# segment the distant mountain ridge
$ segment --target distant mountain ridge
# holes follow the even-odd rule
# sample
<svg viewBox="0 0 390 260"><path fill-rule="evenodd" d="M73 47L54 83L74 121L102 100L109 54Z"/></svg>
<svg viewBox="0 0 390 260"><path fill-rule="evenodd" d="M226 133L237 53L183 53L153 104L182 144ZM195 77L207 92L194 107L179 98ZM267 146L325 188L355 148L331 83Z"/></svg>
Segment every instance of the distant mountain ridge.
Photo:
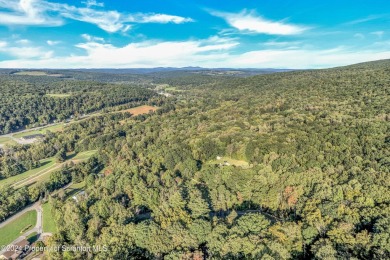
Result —
<svg viewBox="0 0 390 260"><path fill-rule="evenodd" d="M281 72L291 71L291 69L283 69L263 68L259 69L253 68L213 68L191 67L183 67L179 68L175 67L158 67L154 68L138 68L116 69L107 68L105 69L75 69L79 71L100 72L104 73L125 74L129 73L134 74L145 74L159 72L182 71L226 71L249 72L253 72L259 74Z"/></svg>
<svg viewBox="0 0 390 260"><path fill-rule="evenodd" d="M67 71L92 72L98 73L119 74L147 74L165 72L173 72L177 71L186 72L208 73L213 72L213 73L222 72L230 72L234 74L244 74L248 75L265 74L280 72L292 71L292 69L284 69L262 68L259 69L255 68L213 68L191 67L183 67L179 68L175 67L158 67L154 68L121 68L117 69L113 68L107 68L97 69L93 68L67 69L4 69L0 69L0 74L12 74L23 71L43 71L52 73L56 72Z"/></svg>

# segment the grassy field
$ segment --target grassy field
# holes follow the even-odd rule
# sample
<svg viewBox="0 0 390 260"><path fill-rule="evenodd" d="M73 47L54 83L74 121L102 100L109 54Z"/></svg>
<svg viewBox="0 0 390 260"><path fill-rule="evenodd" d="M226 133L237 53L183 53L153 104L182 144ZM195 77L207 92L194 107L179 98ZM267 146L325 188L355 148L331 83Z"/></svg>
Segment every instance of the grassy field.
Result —
<svg viewBox="0 0 390 260"><path fill-rule="evenodd" d="M60 98L69 97L72 95L70 94L47 94L45 95L49 97Z"/></svg>
<svg viewBox="0 0 390 260"><path fill-rule="evenodd" d="M45 159L41 161L42 166L12 177L0 180L0 189L7 186L12 185L17 188L24 186L33 184L34 185L49 180L51 172L60 168L61 164L56 162L54 157ZM83 161L88 159L98 151L96 150L92 150L90 151L80 152L80 153L70 157L66 162L75 161L73 162Z"/></svg>
<svg viewBox="0 0 390 260"><path fill-rule="evenodd" d="M0 188L8 186L16 183L17 182L21 181L30 177L33 177L51 169L55 167L55 162L54 157L52 157L40 161L42 166L38 168L33 169L18 175L14 176L1 180L0 181Z"/></svg>
<svg viewBox="0 0 390 260"><path fill-rule="evenodd" d="M150 113L151 111L155 111L160 107L156 107L145 105L142 106L136 107L129 109L118 111L113 113L124 112L128 112L132 114L133 116L137 116L138 115ZM121 125L122 124L123 124L128 120L127 119L119 121Z"/></svg>
<svg viewBox="0 0 390 260"><path fill-rule="evenodd" d="M86 151L78 153L76 156L72 157L72 160L86 160L88 159L98 151L96 150L89 150L91 151Z"/></svg>
<svg viewBox="0 0 390 260"><path fill-rule="evenodd" d="M119 112L128 112L135 116L142 114L146 114L151 112L152 110L153 112L155 111L159 108L157 107L150 106L146 105L144 105L142 106L136 107L129 109L118 111Z"/></svg>
<svg viewBox="0 0 390 260"><path fill-rule="evenodd" d="M27 231L32 229L36 225L37 217L37 212L34 210L27 212L7 225L2 228L0 228L0 246L7 245L9 244L16 239L21 235L21 231L23 230Z"/></svg>
<svg viewBox="0 0 390 260"><path fill-rule="evenodd" d="M247 168L251 168L251 167L248 162L241 160L237 160L227 157L222 157L222 158L218 160L218 159L210 161L209 164L222 164L222 166L225 162L232 166L241 167L245 169Z"/></svg>
<svg viewBox="0 0 390 260"><path fill-rule="evenodd" d="M58 170L60 169L62 164L60 163L55 163L54 166L46 171L42 172L37 177L33 178L31 178L25 182L19 185L16 187L20 187L28 185L34 186L38 185L43 182L49 181L50 180L50 176L53 171ZM68 159L63 163L69 163L71 160L75 163L89 159L91 156L97 152L97 150L92 150L90 151L80 152L74 156L70 155Z"/></svg>
<svg viewBox="0 0 390 260"><path fill-rule="evenodd" d="M63 123L58 123L58 124L47 127L42 128L38 130L35 130L21 133L15 134L12 136L16 138L21 138L21 137L30 135L39 134L46 134L46 133L48 130L52 132L56 132L63 131L64 127Z"/></svg>
<svg viewBox="0 0 390 260"><path fill-rule="evenodd" d="M10 138L8 137L0 137L0 144L4 145L9 144L16 144L16 142Z"/></svg>
<svg viewBox="0 0 390 260"><path fill-rule="evenodd" d="M85 183L83 182L79 182L81 183L75 183L70 186L66 189L66 191L75 189L79 190L77 189L83 189L85 185Z"/></svg>
<svg viewBox="0 0 390 260"><path fill-rule="evenodd" d="M48 74L47 72L43 71L21 71L19 72L13 73L14 75L29 76L43 76L60 77L64 75L62 74Z"/></svg>
<svg viewBox="0 0 390 260"><path fill-rule="evenodd" d="M54 217L51 210L51 204L48 202L46 202L46 203L42 205L43 211L43 232L46 233L55 233L57 230L56 224L54 220Z"/></svg>
<svg viewBox="0 0 390 260"><path fill-rule="evenodd" d="M172 91L181 92L186 90L182 90L175 88L177 87L168 87L163 90L168 91Z"/></svg>
<svg viewBox="0 0 390 260"><path fill-rule="evenodd" d="M48 75L47 72L41 71L22 71L14 73L14 75L18 75L31 76L46 76Z"/></svg>

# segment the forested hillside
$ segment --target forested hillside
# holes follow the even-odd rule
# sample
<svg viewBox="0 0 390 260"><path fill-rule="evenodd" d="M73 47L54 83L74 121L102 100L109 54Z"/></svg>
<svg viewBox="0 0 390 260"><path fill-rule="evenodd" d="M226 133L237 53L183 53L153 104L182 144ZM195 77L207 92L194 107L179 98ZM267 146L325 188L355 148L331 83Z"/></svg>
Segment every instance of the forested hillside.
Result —
<svg viewBox="0 0 390 260"><path fill-rule="evenodd" d="M0 134L4 134L19 130L24 128L45 125L54 121L63 121L72 117L77 117L109 107L136 102L146 101L157 94L153 91L140 87L138 83L132 83L112 84L89 81L70 80L62 79L54 79L47 76L38 77L34 76L2 76L0 79Z"/></svg>
<svg viewBox="0 0 390 260"><path fill-rule="evenodd" d="M390 259L390 134L390 60L327 70L298 71L242 78L211 77L196 74L154 78L152 83L170 85L166 90L174 96L165 99L154 97L149 89L117 85L78 86L65 85L63 93L86 92L65 98L68 103L60 102L58 107L65 111L76 111L83 113L136 100L145 100L161 108L154 113L133 117L109 114L74 123L61 132L53 133L41 142L24 148L6 147L0 156L6 166L10 157L16 160L32 154L39 154L39 159L52 156L62 150L68 153L97 149L97 154L83 164L70 166L53 176L47 185L37 190L28 187L23 190L7 189L7 196L15 199L0 198L2 213L12 210L17 201L28 203L69 182L85 182L85 194L77 201L61 196L54 196L49 200L54 206L54 214L58 230L46 244L51 245L106 245L108 250L92 254L96 259ZM47 121L55 118L57 102L44 95L52 92L35 84L26 86L1 98L10 105L1 106L1 125L19 127L24 107L42 102L46 105L40 110L33 110L30 123L39 121L39 116L48 115ZM61 252L51 251L46 254L49 259L87 259L87 252ZM42 93L27 99L19 99L28 93ZM12 103L25 104L12 111Z"/></svg>

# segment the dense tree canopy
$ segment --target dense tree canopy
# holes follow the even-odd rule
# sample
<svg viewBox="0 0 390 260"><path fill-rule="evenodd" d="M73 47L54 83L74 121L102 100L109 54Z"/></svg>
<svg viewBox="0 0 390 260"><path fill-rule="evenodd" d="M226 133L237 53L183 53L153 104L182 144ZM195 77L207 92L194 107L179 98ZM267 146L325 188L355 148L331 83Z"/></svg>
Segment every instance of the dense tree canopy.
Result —
<svg viewBox="0 0 390 260"><path fill-rule="evenodd" d="M72 124L64 132L53 134L42 142L23 148L6 148L1 157L3 169L13 167L28 168L39 159L66 152L98 149L97 155L84 164L64 168L52 175L48 189L53 190L73 180L85 180L85 196L77 203L57 197L53 199L59 231L51 238L50 245L108 245L108 251L93 254L96 259L204 259L363 259L385 259L390 257L389 219L390 153L389 61L326 70L290 72L244 78L232 78L198 75L191 73L153 79L156 84L169 84L174 96L163 101L156 113L131 117L109 114ZM4 202L10 196L1 194L0 202L9 207L19 203L26 203L23 197L29 190L6 191L23 199ZM48 257L57 258L81 259L87 256L81 252L51 252ZM37 158L21 160L20 167L12 162L18 152L22 154L43 154Z"/></svg>

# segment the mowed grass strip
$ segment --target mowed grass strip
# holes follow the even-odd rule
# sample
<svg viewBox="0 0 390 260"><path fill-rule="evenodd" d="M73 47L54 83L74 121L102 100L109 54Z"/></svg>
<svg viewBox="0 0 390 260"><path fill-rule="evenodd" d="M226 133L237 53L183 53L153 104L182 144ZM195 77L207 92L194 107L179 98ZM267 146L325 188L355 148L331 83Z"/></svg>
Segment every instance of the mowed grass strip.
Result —
<svg viewBox="0 0 390 260"><path fill-rule="evenodd" d="M186 90L182 90L175 88L177 87L168 87L163 90L167 91L171 91L182 92Z"/></svg>
<svg viewBox="0 0 390 260"><path fill-rule="evenodd" d="M64 127L63 123L58 123L58 124L43 128L38 130L34 130L21 133L14 134L13 137L18 138L20 138L26 136L37 134L46 134L47 131L56 132L63 131Z"/></svg>
<svg viewBox="0 0 390 260"><path fill-rule="evenodd" d="M72 161L76 163L84 161L88 159L98 151L96 150L91 150L89 151L81 152L72 157L61 164L62 163L56 163L53 168L47 169L49 170L41 174L37 177L35 178L31 178L22 184L21 185L17 185L17 187L19 187L32 184L30 185L33 187L50 180L50 176L52 172L56 171L61 169L61 165L68 163Z"/></svg>
<svg viewBox="0 0 390 260"><path fill-rule="evenodd" d="M10 138L8 137L0 137L0 144L4 145L9 144L16 144L16 142Z"/></svg>
<svg viewBox="0 0 390 260"><path fill-rule="evenodd" d="M35 227L37 220L37 212L34 210L32 210L27 212L5 226L1 228L0 229L0 247L3 246L9 245L9 244L20 236L22 231L26 232L30 230Z"/></svg>
<svg viewBox="0 0 390 260"><path fill-rule="evenodd" d="M41 160L42 166L25 172L21 174L4 179L0 181L0 188L3 188L12 185L16 188L19 188L27 185L32 184L36 185L50 179L50 173L61 168L61 163L56 163L55 157L45 159ZM80 161L84 161L88 159L98 151L96 150L90 150L88 151L80 152L70 159L64 162L66 163L72 161L76 162Z"/></svg>
<svg viewBox="0 0 390 260"><path fill-rule="evenodd" d="M43 211L43 232L46 233L53 233L57 232L57 228L52 211L52 205L48 202L46 202L46 203L42 205Z"/></svg>
<svg viewBox="0 0 390 260"><path fill-rule="evenodd" d="M38 175L47 170L49 170L55 166L55 161L54 156L50 158L44 159L40 161L42 166L25 172L21 174L7 178L6 179L0 180L0 188L6 187L10 185L13 185L18 182L22 181L28 178Z"/></svg>
<svg viewBox="0 0 390 260"><path fill-rule="evenodd" d="M46 94L46 96L56 98L62 98L69 97L72 95L70 94Z"/></svg>
<svg viewBox="0 0 390 260"><path fill-rule="evenodd" d="M89 151L81 152L71 157L63 163L56 163L51 167L45 171L30 178L26 179L26 181L22 183L16 185L17 189L23 186L30 185L33 187L50 180L50 176L52 172L56 171L61 169L62 165L63 165L72 161L75 163L89 159L91 156L97 152L97 150L91 150Z"/></svg>
<svg viewBox="0 0 390 260"><path fill-rule="evenodd" d="M97 153L97 150L88 150L90 151L86 151L78 153L78 154L71 159L71 160L75 161L73 160L79 161L79 160L83 161L81 160L86 160L93 156L93 155Z"/></svg>

